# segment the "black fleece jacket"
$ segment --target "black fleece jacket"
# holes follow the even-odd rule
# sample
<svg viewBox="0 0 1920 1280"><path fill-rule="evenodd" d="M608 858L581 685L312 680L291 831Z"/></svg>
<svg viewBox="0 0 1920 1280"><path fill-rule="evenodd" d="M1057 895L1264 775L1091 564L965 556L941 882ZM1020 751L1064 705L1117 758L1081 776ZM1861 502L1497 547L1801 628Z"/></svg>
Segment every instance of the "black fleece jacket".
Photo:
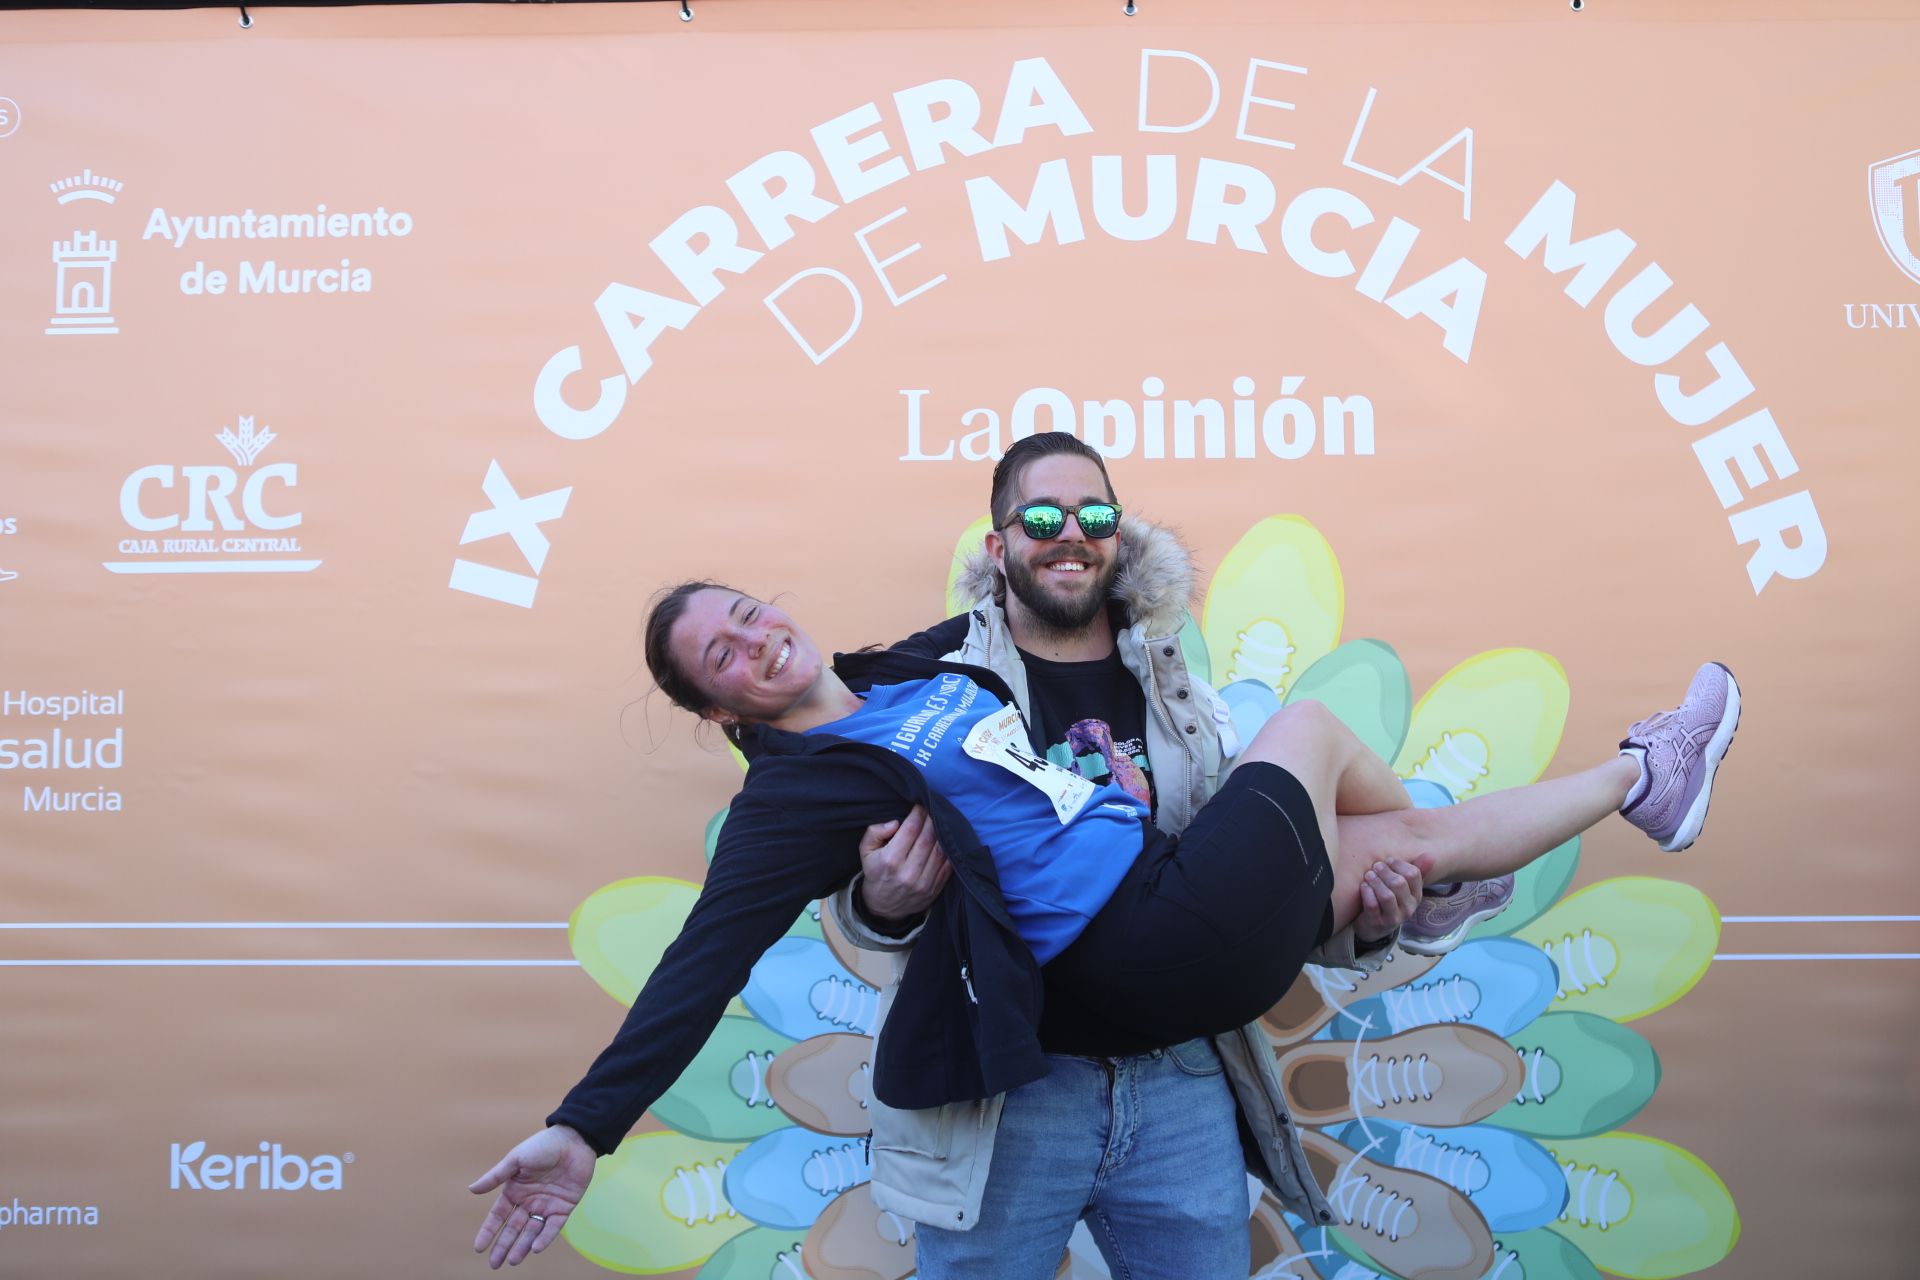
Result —
<svg viewBox="0 0 1920 1280"><path fill-rule="evenodd" d="M601 1154L607 1154L691 1062L765 950L782 936L809 901L829 895L859 870L858 841L867 825L901 817L913 803L925 804L955 873L929 916L878 1042L873 1072L873 1090L888 1105L916 1110L998 1094L1040 1078L1048 1070L1037 1036L1042 1000L1041 970L1007 916L992 856L957 810L928 788L918 768L892 751L823 734L796 734L762 727L748 732L742 747L751 762L743 790L731 805L703 888L679 936L666 950L615 1037L547 1122L572 1126ZM989 670L917 656L924 631L895 651L835 656L835 670L855 691L959 670L1011 706L1012 692Z"/></svg>

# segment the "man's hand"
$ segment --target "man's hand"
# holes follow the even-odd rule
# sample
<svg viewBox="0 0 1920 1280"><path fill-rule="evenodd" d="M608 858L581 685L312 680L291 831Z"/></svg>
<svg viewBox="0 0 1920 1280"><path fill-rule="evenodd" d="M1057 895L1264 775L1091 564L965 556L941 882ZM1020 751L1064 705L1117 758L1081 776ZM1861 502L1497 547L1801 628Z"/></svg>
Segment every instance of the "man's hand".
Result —
<svg viewBox="0 0 1920 1280"><path fill-rule="evenodd" d="M1392 933L1405 923L1419 905L1423 888L1423 875L1418 867L1399 858L1374 863L1363 879L1360 887L1361 909L1354 921L1355 938L1361 942L1376 942Z"/></svg>
<svg viewBox="0 0 1920 1280"><path fill-rule="evenodd" d="M531 1253L542 1252L558 1238L566 1220L583 1196L594 1171L597 1156L573 1128L555 1124L525 1139L468 1189L481 1195L497 1187L501 1189L474 1241L475 1253L491 1249L490 1266L517 1265Z"/></svg>
<svg viewBox="0 0 1920 1280"><path fill-rule="evenodd" d="M860 905L868 917L879 923L900 923L924 913L940 895L951 874L951 867L935 835L933 825L924 807L916 805L903 820L869 826L859 845L863 873L860 890Z"/></svg>

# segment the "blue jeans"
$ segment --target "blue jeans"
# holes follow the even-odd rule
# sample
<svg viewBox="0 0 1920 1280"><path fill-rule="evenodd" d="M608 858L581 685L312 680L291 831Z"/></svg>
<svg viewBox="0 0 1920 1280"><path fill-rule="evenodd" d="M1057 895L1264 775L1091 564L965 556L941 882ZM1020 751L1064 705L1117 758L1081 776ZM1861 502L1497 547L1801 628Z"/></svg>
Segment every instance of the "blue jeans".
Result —
<svg viewBox="0 0 1920 1280"><path fill-rule="evenodd" d="M920 1280L1052 1280L1075 1224L1084 1217L1116 1280L1245 1280L1250 1270L1248 1186L1233 1098L1212 1042L1200 1038L1148 1054L1114 1060L1051 1055L1049 1076L1009 1093L999 1124L979 1221L967 1232L919 1224L915 1238Z"/></svg>

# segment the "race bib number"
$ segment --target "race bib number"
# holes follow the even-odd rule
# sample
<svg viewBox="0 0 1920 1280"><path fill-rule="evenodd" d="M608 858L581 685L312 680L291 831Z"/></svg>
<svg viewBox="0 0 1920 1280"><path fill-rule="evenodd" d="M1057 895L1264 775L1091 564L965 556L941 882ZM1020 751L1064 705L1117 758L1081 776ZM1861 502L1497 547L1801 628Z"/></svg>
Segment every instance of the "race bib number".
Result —
<svg viewBox="0 0 1920 1280"><path fill-rule="evenodd" d="M1034 754L1030 748L1025 724L1017 708L1009 706L1000 713L980 719L966 737L962 748L973 758L996 764L1008 770L1045 794L1062 824L1070 822L1096 790L1093 783Z"/></svg>

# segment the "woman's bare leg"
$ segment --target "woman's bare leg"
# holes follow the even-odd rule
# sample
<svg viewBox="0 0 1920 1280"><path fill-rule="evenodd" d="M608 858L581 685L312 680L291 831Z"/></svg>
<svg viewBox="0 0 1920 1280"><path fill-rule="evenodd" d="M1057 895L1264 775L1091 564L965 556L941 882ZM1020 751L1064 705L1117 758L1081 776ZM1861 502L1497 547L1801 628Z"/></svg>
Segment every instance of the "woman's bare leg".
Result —
<svg viewBox="0 0 1920 1280"><path fill-rule="evenodd" d="M1350 923L1360 909L1359 887L1367 870L1380 861L1397 858L1417 865L1428 883L1487 879L1513 872L1618 810L1641 772L1637 762L1622 755L1575 775L1507 790L1439 809L1414 810L1398 775L1321 704L1301 701L1273 715L1238 761L1266 760L1288 770L1309 793L1334 872L1333 906L1336 929Z"/></svg>

